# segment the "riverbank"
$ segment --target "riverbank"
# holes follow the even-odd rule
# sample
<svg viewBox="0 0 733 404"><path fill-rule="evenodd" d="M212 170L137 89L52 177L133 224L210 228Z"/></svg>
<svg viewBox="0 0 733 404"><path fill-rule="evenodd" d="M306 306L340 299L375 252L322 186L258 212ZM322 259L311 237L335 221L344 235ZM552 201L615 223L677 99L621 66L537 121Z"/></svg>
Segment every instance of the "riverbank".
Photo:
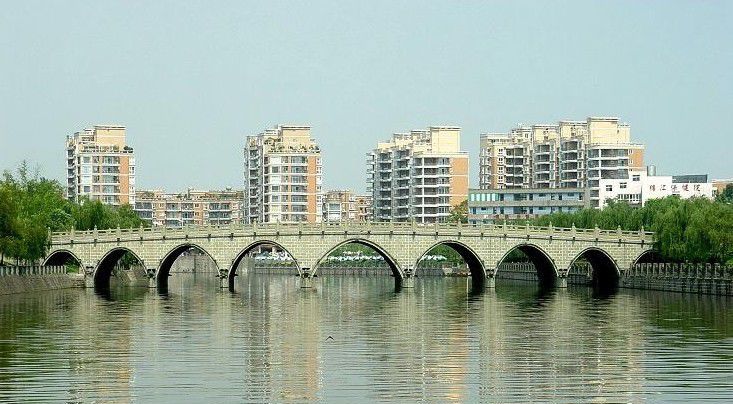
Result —
<svg viewBox="0 0 733 404"><path fill-rule="evenodd" d="M0 295L20 294L24 293L71 288L84 287L84 282L83 275L71 274L67 274L64 266L22 266L18 267L0 267Z"/></svg>

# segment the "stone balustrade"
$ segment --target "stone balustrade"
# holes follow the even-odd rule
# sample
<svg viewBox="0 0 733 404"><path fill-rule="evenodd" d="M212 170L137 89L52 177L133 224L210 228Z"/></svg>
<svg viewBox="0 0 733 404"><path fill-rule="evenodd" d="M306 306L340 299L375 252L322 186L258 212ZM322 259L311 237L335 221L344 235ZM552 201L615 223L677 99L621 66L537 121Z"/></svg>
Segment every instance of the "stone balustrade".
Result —
<svg viewBox="0 0 733 404"><path fill-rule="evenodd" d="M42 275L51 275L66 274L66 267L61 265L59 266L44 266L36 265L34 266L0 266L0 276L19 276Z"/></svg>

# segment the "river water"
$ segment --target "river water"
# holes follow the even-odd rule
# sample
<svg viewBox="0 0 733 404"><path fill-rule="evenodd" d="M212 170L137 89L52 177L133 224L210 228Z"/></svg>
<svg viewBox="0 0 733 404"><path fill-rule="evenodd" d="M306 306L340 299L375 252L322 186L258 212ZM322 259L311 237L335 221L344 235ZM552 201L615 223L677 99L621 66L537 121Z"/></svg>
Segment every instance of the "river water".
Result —
<svg viewBox="0 0 733 404"><path fill-rule="evenodd" d="M472 295L467 278L419 278L414 289L394 291L393 278L336 276L318 278L315 289L298 289L298 278L280 275L249 275L238 277L236 293L221 290L212 274L174 274L166 292L143 288L118 288L106 293L77 289L0 297L0 403L27 400L51 402L306 402L403 401L584 402L694 401L733 402L733 303L731 299L659 292L622 290L611 296L595 297L589 289L541 290L528 283L498 283L496 289Z"/></svg>

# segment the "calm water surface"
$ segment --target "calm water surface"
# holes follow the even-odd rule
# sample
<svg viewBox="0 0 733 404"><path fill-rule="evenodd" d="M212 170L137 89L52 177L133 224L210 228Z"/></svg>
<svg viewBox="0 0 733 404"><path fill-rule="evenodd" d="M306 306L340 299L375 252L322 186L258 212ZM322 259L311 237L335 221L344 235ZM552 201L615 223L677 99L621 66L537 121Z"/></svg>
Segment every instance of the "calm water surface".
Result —
<svg viewBox="0 0 733 404"><path fill-rule="evenodd" d="M167 293L141 288L120 288L103 295L90 290L69 290L38 293L25 296L0 296L0 401L91 402L235 402L310 401L348 402L360 399L403 402L407 400L524 402L531 401L589 402L698 401L733 402L733 300L704 296L623 290L609 297L596 297L586 288L542 291L529 284L498 284L496 289L476 296L469 292L467 279L420 278L414 289L395 292L392 277L320 277L315 290L299 289L295 277L271 275L240 276L235 294L220 290L212 274L172 275Z"/></svg>

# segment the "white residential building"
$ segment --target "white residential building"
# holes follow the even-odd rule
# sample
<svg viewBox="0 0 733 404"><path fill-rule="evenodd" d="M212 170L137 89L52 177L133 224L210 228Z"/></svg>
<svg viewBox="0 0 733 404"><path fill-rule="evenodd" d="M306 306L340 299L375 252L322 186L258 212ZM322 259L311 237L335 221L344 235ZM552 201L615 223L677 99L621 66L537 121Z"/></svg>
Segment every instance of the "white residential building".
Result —
<svg viewBox="0 0 733 404"><path fill-rule="evenodd" d="M126 204L135 205L135 160L133 148L126 144L126 130L124 126L112 125L95 125L94 127L67 136L66 145L67 180L66 194L67 198L78 203L84 198L92 200L97 200L110 205L121 205Z"/></svg>
<svg viewBox="0 0 733 404"><path fill-rule="evenodd" d="M247 137L244 152L244 199L245 219L246 223L261 222L320 222L322 218L323 193L322 188L322 164L320 148L311 137L310 126L278 125L259 134Z"/></svg>
<svg viewBox="0 0 733 404"><path fill-rule="evenodd" d="M507 133L490 133L481 135L479 178L481 189L543 188L590 188L590 206L599 207L599 179L627 179L629 170L642 169L644 146L630 142L630 126L619 122L618 118L591 117L584 121L561 121L557 124L547 124L527 126L521 125Z"/></svg>
<svg viewBox="0 0 733 404"><path fill-rule="evenodd" d="M452 207L466 200L468 192L468 154L460 149L460 128L449 126L433 126L426 130L414 130L409 133L396 133L389 141L379 143L373 151L367 154L367 188L372 194L373 217L375 221L414 221L418 223L429 223L442 222L449 214Z"/></svg>

